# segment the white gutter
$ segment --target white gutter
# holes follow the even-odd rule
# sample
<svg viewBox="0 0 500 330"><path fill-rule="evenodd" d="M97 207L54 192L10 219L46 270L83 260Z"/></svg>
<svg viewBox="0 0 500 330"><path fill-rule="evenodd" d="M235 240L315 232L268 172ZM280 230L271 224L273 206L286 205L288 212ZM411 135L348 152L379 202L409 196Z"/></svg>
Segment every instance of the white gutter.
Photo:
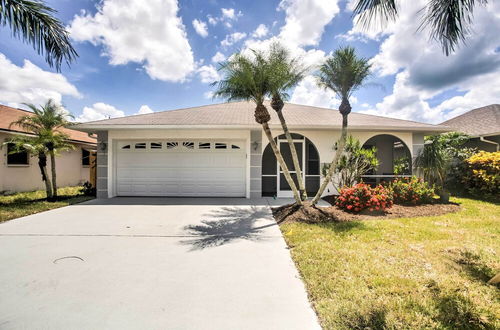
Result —
<svg viewBox="0 0 500 330"><path fill-rule="evenodd" d="M497 143L497 142L485 139L485 137L483 136L479 136L480 140L481 141L487 143L492 144L496 146L496 150L498 153L499 149L499 143Z"/></svg>

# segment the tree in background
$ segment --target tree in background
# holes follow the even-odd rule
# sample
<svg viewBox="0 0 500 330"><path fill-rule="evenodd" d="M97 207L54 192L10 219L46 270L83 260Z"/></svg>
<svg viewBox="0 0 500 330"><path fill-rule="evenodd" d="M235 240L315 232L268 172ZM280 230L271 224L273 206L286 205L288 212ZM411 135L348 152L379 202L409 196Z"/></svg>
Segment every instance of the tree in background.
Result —
<svg viewBox="0 0 500 330"><path fill-rule="evenodd" d="M473 13L476 6L488 4L488 0L427 0L427 4L422 10L424 14L419 30L426 27L430 27L430 37L438 41L446 55L452 53L460 43L464 43L470 34L473 17ZM357 0L355 3L354 15L359 15L358 21L367 29L377 21L394 21L399 15L397 0Z"/></svg>
<svg viewBox="0 0 500 330"><path fill-rule="evenodd" d="M56 155L62 151L73 149L73 145L67 142L69 136L61 131L61 129L72 125L67 119L68 115L63 108L58 105L51 99L38 108L32 104L26 104L33 112L33 114L23 116L11 123L11 126L17 126L30 133L36 137L37 144L42 144L44 148L44 152L50 156L51 163L52 183L52 195L55 199L57 195Z"/></svg>
<svg viewBox="0 0 500 330"><path fill-rule="evenodd" d="M317 76L319 86L333 91L341 100L339 111L342 116L342 129L341 136L337 145L337 150L324 179L317 193L311 203L314 205L318 202L336 170L338 160L343 152L347 136L348 116L351 111L351 107L349 99L353 92L362 87L370 73L370 67L369 60L358 56L354 48L349 46L339 48L326 61L321 67Z"/></svg>
<svg viewBox="0 0 500 330"><path fill-rule="evenodd" d="M55 67L59 72L63 59L68 65L77 59L78 54L70 43L69 34L66 30L63 23L53 16L57 11L48 6L43 1L17 0L0 0L0 24L3 26L9 26L14 36L33 46L38 54L45 54L45 59L50 67Z"/></svg>

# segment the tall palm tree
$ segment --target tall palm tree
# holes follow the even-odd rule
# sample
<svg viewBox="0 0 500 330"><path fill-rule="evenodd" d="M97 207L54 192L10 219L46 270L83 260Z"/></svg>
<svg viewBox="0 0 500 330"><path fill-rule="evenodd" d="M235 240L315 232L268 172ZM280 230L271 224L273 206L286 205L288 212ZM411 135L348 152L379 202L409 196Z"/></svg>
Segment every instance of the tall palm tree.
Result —
<svg viewBox="0 0 500 330"><path fill-rule="evenodd" d="M76 51L70 43L69 34L66 30L63 23L52 15L57 12L42 1L18 0L0 0L0 24L3 26L8 25L14 36L21 39L26 43L31 44L38 54L45 54L45 59L49 66L55 67L59 72L63 59L68 65L75 60L78 55Z"/></svg>
<svg viewBox="0 0 500 330"><path fill-rule="evenodd" d="M299 58L292 58L289 51L279 43L273 43L270 48L268 58L269 66L272 71L270 77L271 101L271 106L276 112L281 124L284 133L287 139L291 153L293 163L296 173L300 195L303 200L307 200L307 194L297 153L292 137L283 114L284 102L289 98L288 91L299 83L304 77L307 70L300 62Z"/></svg>
<svg viewBox="0 0 500 330"><path fill-rule="evenodd" d="M317 193L311 202L314 206L318 202L331 179L336 169L338 161L344 150L347 134L348 120L348 116L351 111L351 107L349 99L353 92L362 86L370 74L370 70L371 66L366 58L358 57L354 48L348 46L337 49L321 66L317 75L318 84L322 87L333 91L341 100L339 111L342 116L342 127L341 136L337 144L335 155L330 165L326 175Z"/></svg>
<svg viewBox="0 0 500 330"><path fill-rule="evenodd" d="M422 10L425 14L423 18L419 29L426 27L430 27L430 36L440 43L446 55L454 52L459 43L464 43L470 33L474 10L477 5L486 5L489 0L427 0L427 4ZM397 0L357 0L355 5L354 14L359 14L359 21L366 29L376 20L381 20L386 21L395 20L399 14Z"/></svg>
<svg viewBox="0 0 500 330"><path fill-rule="evenodd" d="M294 181L273 137L268 123L271 118L269 113L264 103L266 97L271 92L270 87L270 75L272 71L266 58L262 52L252 51L252 56L247 55L240 53L235 54L226 61L220 64L219 70L223 75L223 79L212 84L218 87L213 96L225 98L227 101L238 100L252 101L256 104L254 115L255 121L261 125L266 136L286 179L292 190L295 199L298 204L302 206L300 195Z"/></svg>
<svg viewBox="0 0 500 330"><path fill-rule="evenodd" d="M42 179L45 185L47 200L51 201L53 198L52 184L47 171L47 149L43 140L40 136L35 137L23 136L19 135L12 138L3 143L4 145L13 144L14 147L11 153L28 152L32 155L36 155L38 159L38 165L41 173Z"/></svg>
<svg viewBox="0 0 500 330"><path fill-rule="evenodd" d="M67 143L68 135L60 131L61 128L70 126L71 124L67 119L69 115L63 111L64 110L51 99L44 105L39 108L32 104L26 104L33 112L34 114L22 116L11 124L11 126L17 126L34 135L42 142L46 149L51 161L52 184L53 198L57 197L56 162L56 154L61 151L72 149L74 145Z"/></svg>

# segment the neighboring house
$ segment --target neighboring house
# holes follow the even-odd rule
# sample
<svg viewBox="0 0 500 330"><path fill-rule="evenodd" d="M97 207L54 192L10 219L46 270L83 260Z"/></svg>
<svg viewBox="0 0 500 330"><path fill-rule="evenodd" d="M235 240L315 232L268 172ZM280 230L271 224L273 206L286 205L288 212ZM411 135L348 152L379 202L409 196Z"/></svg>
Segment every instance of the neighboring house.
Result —
<svg viewBox="0 0 500 330"><path fill-rule="evenodd" d="M468 147L473 147L490 152L499 151L500 137L500 104L493 104L491 105L471 110L461 115L443 122L441 125L445 125L456 131L465 133L471 136L471 140L467 144Z"/></svg>
<svg viewBox="0 0 500 330"><path fill-rule="evenodd" d="M286 197L292 194L283 176L279 171L277 163L261 127L254 120L254 104L247 102L233 102L90 122L78 125L77 129L98 134L97 160L97 193L100 198L119 196L214 196L253 197L269 196ZM337 110L286 103L283 110L301 160L307 189L311 193L317 191L321 178L321 165L331 161L335 151L333 146L340 136L341 116ZM374 177L392 177L394 159L405 154L412 158L423 147L425 135L447 131L447 127L357 113L351 113L349 117L349 132L365 145L377 146L381 165ZM270 123L274 136L279 136L279 146L288 164L292 164L287 143L282 134L281 127L273 108L267 106L272 118ZM325 193L332 193L331 186Z"/></svg>
<svg viewBox="0 0 500 330"><path fill-rule="evenodd" d="M0 192L10 192L29 191L41 189L45 189L41 176L36 155L30 155L26 152L13 154L10 154L11 149L11 145L3 145L4 142L13 136L21 134L30 135L17 126L10 126L10 124L22 116L31 114L31 112L1 105L0 106ZM62 129L60 130L69 135L71 143L75 146L74 150L63 152L56 157L57 179L58 186L66 186L77 185L89 180L89 152L96 149L96 139L88 136L88 134L70 129ZM50 159L48 156L48 168L50 174Z"/></svg>

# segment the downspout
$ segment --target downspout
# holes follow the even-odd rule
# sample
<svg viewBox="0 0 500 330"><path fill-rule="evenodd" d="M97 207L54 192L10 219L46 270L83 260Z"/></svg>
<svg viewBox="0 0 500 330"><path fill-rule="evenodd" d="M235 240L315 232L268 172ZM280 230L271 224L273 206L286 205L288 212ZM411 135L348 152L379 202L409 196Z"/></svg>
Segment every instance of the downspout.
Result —
<svg viewBox="0 0 500 330"><path fill-rule="evenodd" d="M485 137L484 136L480 136L480 141L487 143L492 144L496 146L496 150L498 153L499 149L499 143L497 143L497 142L485 139Z"/></svg>

